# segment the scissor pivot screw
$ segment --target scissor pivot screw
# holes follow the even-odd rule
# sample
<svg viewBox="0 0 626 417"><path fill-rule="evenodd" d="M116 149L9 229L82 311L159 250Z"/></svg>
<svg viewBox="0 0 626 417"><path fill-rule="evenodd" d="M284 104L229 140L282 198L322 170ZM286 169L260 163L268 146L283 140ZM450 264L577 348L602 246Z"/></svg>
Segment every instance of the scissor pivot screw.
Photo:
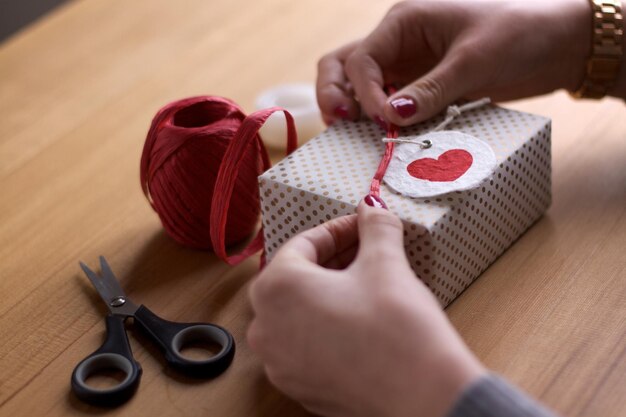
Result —
<svg viewBox="0 0 626 417"><path fill-rule="evenodd" d="M126 300L125 297L120 296L112 299L109 304L113 307L119 307L125 304Z"/></svg>

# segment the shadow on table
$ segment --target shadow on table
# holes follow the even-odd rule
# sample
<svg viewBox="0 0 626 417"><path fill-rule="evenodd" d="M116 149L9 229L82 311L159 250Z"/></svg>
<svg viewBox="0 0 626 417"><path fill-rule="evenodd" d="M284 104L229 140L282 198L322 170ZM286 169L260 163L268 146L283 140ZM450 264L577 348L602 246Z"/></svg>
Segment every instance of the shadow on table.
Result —
<svg viewBox="0 0 626 417"><path fill-rule="evenodd" d="M71 407L73 409L87 415L95 415L116 414L120 412L119 407L99 407L90 405L85 403L78 399L72 391L68 391L67 397L67 401Z"/></svg>
<svg viewBox="0 0 626 417"><path fill-rule="evenodd" d="M254 257L235 267L230 266L215 256L212 252L187 248L177 244L161 230L151 237L140 251L134 254L129 269L125 272L124 289L141 303L145 296L146 305L153 293L165 293L175 295L181 291L197 288L201 284L206 303L218 310L230 302L233 297L239 292L257 270L258 266L258 258ZM232 251L237 251L241 247L235 247Z"/></svg>
<svg viewBox="0 0 626 417"><path fill-rule="evenodd" d="M127 248L125 244L115 245L117 253L103 252L123 289L136 303L144 303L153 309L170 302L172 297L183 296L190 290L201 290L207 305L214 306L213 310L218 310L229 303L232 299L258 270L258 256L254 256L234 268L216 257L213 252L186 248L173 241L164 231L160 230L150 237L139 251L119 253ZM106 314L107 309L82 272L77 272L76 277L88 298L100 309L102 314ZM99 273L100 269L96 259L91 263L87 262L88 266ZM232 248L233 252L240 250L243 245Z"/></svg>
<svg viewBox="0 0 626 417"><path fill-rule="evenodd" d="M260 371L254 378L254 399L256 402L254 406L255 411L254 415L261 417L267 416L278 417L284 416L287 417L299 417L312 416L312 414L308 413L301 405L287 397L276 389Z"/></svg>

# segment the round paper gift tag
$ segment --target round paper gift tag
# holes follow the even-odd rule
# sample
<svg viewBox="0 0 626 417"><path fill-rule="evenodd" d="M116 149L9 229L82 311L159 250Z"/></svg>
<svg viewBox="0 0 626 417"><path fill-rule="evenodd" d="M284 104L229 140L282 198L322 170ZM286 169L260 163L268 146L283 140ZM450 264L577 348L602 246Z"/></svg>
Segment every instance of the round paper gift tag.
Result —
<svg viewBox="0 0 626 417"><path fill-rule="evenodd" d="M392 159L384 177L384 182L394 190L408 197L430 197L456 191L468 190L477 186L492 173L496 165L496 160L494 152L488 144L470 135L455 131L441 131L408 138L399 138L415 141L415 143L400 143L395 146ZM425 141L429 141L433 144L427 148L421 144Z"/></svg>

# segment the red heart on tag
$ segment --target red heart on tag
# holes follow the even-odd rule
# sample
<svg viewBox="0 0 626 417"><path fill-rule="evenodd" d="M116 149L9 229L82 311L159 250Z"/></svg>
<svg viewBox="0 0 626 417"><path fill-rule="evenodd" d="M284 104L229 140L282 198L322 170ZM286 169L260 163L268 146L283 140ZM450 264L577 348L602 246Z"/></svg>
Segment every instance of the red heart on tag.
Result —
<svg viewBox="0 0 626 417"><path fill-rule="evenodd" d="M463 175L471 166L473 162L473 158L471 154L465 150L459 149L455 149L447 151L440 155L438 159L424 158L415 160L407 166L408 173L413 177L434 182L449 182L454 181Z"/></svg>

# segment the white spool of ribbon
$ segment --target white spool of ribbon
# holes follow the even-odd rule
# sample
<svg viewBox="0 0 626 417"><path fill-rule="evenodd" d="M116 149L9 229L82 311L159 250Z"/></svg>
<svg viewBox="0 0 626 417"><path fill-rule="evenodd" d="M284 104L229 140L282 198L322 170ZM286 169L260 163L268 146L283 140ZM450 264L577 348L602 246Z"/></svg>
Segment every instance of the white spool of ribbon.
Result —
<svg viewBox="0 0 626 417"><path fill-rule="evenodd" d="M295 120L299 144L303 143L322 132L325 128L316 100L315 87L311 84L298 83L279 85L264 91L256 99L255 106L257 110L277 106L284 108L289 111ZM268 147L281 148L285 146L286 130L285 119L282 113L274 113L267 121L260 131L261 138Z"/></svg>

